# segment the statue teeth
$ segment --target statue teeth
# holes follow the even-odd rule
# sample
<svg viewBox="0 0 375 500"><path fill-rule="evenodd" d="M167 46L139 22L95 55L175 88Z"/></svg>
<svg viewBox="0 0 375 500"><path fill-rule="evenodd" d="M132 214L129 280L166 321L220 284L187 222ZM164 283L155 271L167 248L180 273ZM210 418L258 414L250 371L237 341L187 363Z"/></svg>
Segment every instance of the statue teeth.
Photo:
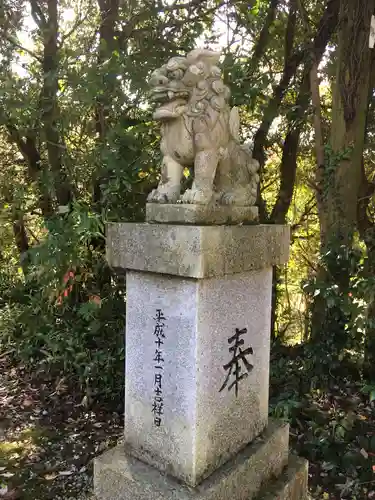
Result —
<svg viewBox="0 0 375 500"><path fill-rule="evenodd" d="M168 97L169 99L173 99L174 97L174 92L172 91L168 91Z"/></svg>

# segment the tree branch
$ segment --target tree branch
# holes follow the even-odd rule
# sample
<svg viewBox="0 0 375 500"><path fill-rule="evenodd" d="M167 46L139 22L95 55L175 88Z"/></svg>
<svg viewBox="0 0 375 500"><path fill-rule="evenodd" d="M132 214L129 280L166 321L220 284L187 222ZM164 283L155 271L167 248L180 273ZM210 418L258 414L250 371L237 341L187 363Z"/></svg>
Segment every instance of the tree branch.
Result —
<svg viewBox="0 0 375 500"><path fill-rule="evenodd" d="M268 133L271 126L278 113L279 108L287 88L298 67L304 59L310 57L311 51L311 43L307 42L302 50L299 50L292 53L285 62L283 75L279 84L274 88L274 92L264 113L262 122L255 136L253 154L263 168L265 161L265 144ZM328 0L326 9L321 19L312 46L315 53L323 53L327 44L333 33L337 25L340 0Z"/></svg>
<svg viewBox="0 0 375 500"><path fill-rule="evenodd" d="M312 210L317 206L316 202L315 193L306 204L305 208L298 221L291 226L291 233L293 234L311 214ZM292 239L293 241L293 236Z"/></svg>
<svg viewBox="0 0 375 500"><path fill-rule="evenodd" d="M254 137L253 157L260 163L260 174L265 163L265 144L268 133L272 123L276 116L285 91L300 62L302 56L301 53L292 55L288 52L292 49L295 33L295 15L294 0L290 6L290 8L285 38L285 54L283 75L280 84L274 88L274 94L266 109L260 126ZM257 198L260 214L261 221L267 220L267 215L265 203L262 197L259 184Z"/></svg>
<svg viewBox="0 0 375 500"><path fill-rule="evenodd" d="M312 101L313 106L314 110L314 119L315 141L316 155L318 168L323 168L325 163L324 146L322 123L321 106L319 86L318 69L318 62L314 60L310 73L310 82Z"/></svg>
<svg viewBox="0 0 375 500"><path fill-rule="evenodd" d="M375 226L374 221L371 220L368 214L368 209L372 198L375 193L375 182L370 182L366 174L364 160L362 160L361 169L361 182L358 196L357 213L357 221L359 233L361 238L369 248L373 248L375 244ZM373 53L371 62L372 66L371 71L371 77L369 88L369 100L371 100L375 83L375 54ZM366 136L368 133L368 128L366 125ZM374 110L370 105L370 112ZM368 114L367 119L368 120Z"/></svg>
<svg viewBox="0 0 375 500"><path fill-rule="evenodd" d="M286 31L285 38L285 47L284 58L285 64L290 58L293 51L294 40L295 36L296 21L297 17L296 15L297 11L296 4L296 0L290 0L289 12ZM284 71L285 73L285 66Z"/></svg>
<svg viewBox="0 0 375 500"><path fill-rule="evenodd" d="M20 44L12 37L8 35L2 34L1 37L3 38L11 44L16 48L23 51L28 54L39 62L42 63L42 58L40 57L32 51L28 49Z"/></svg>
<svg viewBox="0 0 375 500"><path fill-rule="evenodd" d="M61 40L58 46L59 49L61 49L66 40L70 38L75 31L87 20L88 16L88 11L84 16L80 18L75 22L73 26L68 32L61 36Z"/></svg>
<svg viewBox="0 0 375 500"><path fill-rule="evenodd" d="M297 101L304 106L299 111L300 118L303 109L307 108L308 102L304 96L308 83L308 76L312 65L311 56L311 49L314 53L315 60L320 60L324 52L325 48L337 25L340 0L328 0L326 9L320 21L314 40L312 44L308 41L302 51L293 52L288 55L286 50L286 57L283 75L280 82L275 88L271 99L264 113L262 121L255 135L254 140L253 156L259 161L262 170L265 163L265 149L267 137L271 126L278 113L283 98L292 78L295 74L300 63L306 58L303 80ZM289 131L284 146L285 155L281 167L286 168L288 162L289 164L288 171L290 179L295 179L296 161L296 155L300 132L301 130ZM284 211L286 216L288 198L290 203L293 192L294 186L286 186L284 183L285 190L280 191L278 201L278 208L273 210L273 218L279 212L278 219ZM267 218L264 201L259 190L258 195L258 202L261 219L265 221ZM286 46L291 47L290 34L286 33ZM294 25L290 20L290 27ZM290 15L293 15L293 9ZM294 168L294 175L292 171Z"/></svg>
<svg viewBox="0 0 375 500"><path fill-rule="evenodd" d="M315 110L314 115L314 122L316 137L316 145L318 165L324 166L324 151L320 105L319 86L317 70L325 49L325 44L319 44L316 49L312 48L310 58L306 60L305 64L304 73L296 103L296 116L291 115L289 129L284 143L282 161L280 167L281 184L277 199L271 214L270 220L275 223L285 223L286 216L292 200L297 169L297 155L300 135L304 125L304 116L308 108L311 90L313 105ZM311 34L311 29L308 25L308 20L304 18L305 28L308 38ZM300 13L304 17L304 10ZM301 8L300 0L297 0ZM292 127L292 123L297 123L293 126Z"/></svg>
<svg viewBox="0 0 375 500"><path fill-rule="evenodd" d="M39 29L44 30L47 25L47 21L41 8L37 0L30 0L31 12L33 18Z"/></svg>
<svg viewBox="0 0 375 500"><path fill-rule="evenodd" d="M265 20L264 24L261 31L253 52L252 58L249 65L250 69L250 73L251 75L258 64L264 53L266 49L270 34L270 29L275 20L277 8L280 0L270 0L269 6Z"/></svg>
<svg viewBox="0 0 375 500"><path fill-rule="evenodd" d="M19 150L27 164L28 170L28 175L31 180L37 183L40 192L39 203L43 216L48 217L52 215L53 211L53 202L47 187L40 179L40 175L43 170L40 154L35 143L35 139L31 136L22 137L18 129L4 113L0 113L0 125L4 125L8 133L9 139L16 144Z"/></svg>

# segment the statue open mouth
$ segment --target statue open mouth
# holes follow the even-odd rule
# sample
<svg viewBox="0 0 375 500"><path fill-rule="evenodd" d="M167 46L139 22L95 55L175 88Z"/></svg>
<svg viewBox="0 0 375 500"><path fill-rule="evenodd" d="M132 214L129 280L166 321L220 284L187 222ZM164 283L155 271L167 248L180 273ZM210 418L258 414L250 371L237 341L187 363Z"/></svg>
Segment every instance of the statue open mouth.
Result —
<svg viewBox="0 0 375 500"><path fill-rule="evenodd" d="M154 113L153 116L155 120L167 120L171 119L178 118L186 111L186 101L182 99L175 99L164 104L157 108Z"/></svg>
<svg viewBox="0 0 375 500"><path fill-rule="evenodd" d="M164 102L168 101L168 91L166 87L156 87L158 88L153 88L150 92L150 97L153 102Z"/></svg>
<svg viewBox="0 0 375 500"><path fill-rule="evenodd" d="M188 90L178 89L171 89L166 86L162 87L156 87L151 90L150 95L152 101L157 103L160 102L169 102L184 98L187 101L190 95Z"/></svg>

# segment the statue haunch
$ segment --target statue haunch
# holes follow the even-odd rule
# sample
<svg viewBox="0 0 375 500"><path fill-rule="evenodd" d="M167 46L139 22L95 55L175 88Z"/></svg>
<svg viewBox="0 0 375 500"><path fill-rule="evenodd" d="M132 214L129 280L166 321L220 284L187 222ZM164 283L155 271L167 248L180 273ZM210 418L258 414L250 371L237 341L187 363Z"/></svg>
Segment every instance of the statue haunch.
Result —
<svg viewBox="0 0 375 500"><path fill-rule="evenodd" d="M227 205L232 204L246 206L252 206L256 199L259 177L257 173L259 166L246 145L241 145L239 141L239 114L236 108L230 109L228 102L230 95L229 88L223 84L218 66L220 54L212 51L196 49L192 51L185 57L173 57L165 65L153 72L150 82L151 98L157 105L154 118L162 123L161 151L163 156L160 182L157 188L151 192L147 201L161 203L175 203L181 199L183 203L207 204L212 203ZM192 188L187 190L181 197L181 184L184 167L194 167L194 177Z"/></svg>

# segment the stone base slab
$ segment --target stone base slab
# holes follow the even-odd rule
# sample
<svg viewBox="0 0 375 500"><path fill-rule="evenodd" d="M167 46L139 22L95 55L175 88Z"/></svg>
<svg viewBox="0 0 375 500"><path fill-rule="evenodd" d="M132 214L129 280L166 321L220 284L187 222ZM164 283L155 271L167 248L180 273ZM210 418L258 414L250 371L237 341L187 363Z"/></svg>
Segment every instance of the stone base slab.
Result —
<svg viewBox="0 0 375 500"><path fill-rule="evenodd" d="M286 423L271 422L263 435L255 440L198 486L191 488L160 472L155 468L146 464L127 454L123 445L106 452L94 461L94 493L99 500L246 500L259 499L258 495L264 485L281 475L288 461L288 449L289 427ZM297 500L297 497L284 496L285 500Z"/></svg>
<svg viewBox="0 0 375 500"><path fill-rule="evenodd" d="M258 220L258 207L250 206L220 205L177 204L146 203L146 222L185 224L201 224L199 225L224 224L229 225L243 223L256 223Z"/></svg>
<svg viewBox="0 0 375 500"><path fill-rule="evenodd" d="M308 500L308 463L305 459L292 455L290 455L287 468L279 478L273 481L262 490L257 497L256 500Z"/></svg>

